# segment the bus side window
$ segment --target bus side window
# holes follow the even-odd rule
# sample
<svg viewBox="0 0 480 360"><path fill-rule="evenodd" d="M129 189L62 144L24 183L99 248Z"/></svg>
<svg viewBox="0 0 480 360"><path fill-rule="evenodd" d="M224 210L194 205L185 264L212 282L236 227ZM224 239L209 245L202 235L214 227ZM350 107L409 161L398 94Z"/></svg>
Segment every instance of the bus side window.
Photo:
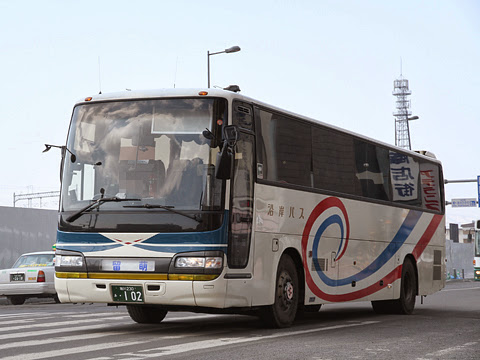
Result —
<svg viewBox="0 0 480 360"><path fill-rule="evenodd" d="M353 195L357 195L356 189L359 185L359 180L354 176L355 168L355 160L353 138L329 129L313 126L312 129L312 139L313 173L314 187L318 189L340 192Z"/></svg>
<svg viewBox="0 0 480 360"><path fill-rule="evenodd" d="M355 148L356 172L355 175L359 181L360 185L360 189L358 189L362 196L382 200L389 200L389 175L390 169L388 157L388 151L373 144L358 140L354 140Z"/></svg>
<svg viewBox="0 0 480 360"><path fill-rule="evenodd" d="M308 187L312 187L312 169L311 126L279 114L269 112L259 109L256 132L259 139L258 149L258 157L257 161L262 164L263 171L262 176L263 179L273 181L284 184L293 184Z"/></svg>

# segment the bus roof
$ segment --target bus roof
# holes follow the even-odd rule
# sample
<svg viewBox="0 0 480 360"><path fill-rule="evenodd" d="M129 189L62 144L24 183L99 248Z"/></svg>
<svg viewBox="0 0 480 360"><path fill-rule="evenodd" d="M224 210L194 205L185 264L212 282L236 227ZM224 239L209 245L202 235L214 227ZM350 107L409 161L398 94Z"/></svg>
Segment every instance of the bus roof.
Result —
<svg viewBox="0 0 480 360"><path fill-rule="evenodd" d="M118 92L100 94L96 94L77 101L76 105L83 103L124 100L156 98L195 97L221 97L230 100L236 99L254 104L263 107L310 122L320 124L326 127L361 138L370 142L413 155L413 156L422 157L434 162L441 163L431 152L423 150L417 152L395 146L339 127L313 118L295 113L279 107L262 102L239 93L217 88L166 88L162 89L140 90L129 90Z"/></svg>

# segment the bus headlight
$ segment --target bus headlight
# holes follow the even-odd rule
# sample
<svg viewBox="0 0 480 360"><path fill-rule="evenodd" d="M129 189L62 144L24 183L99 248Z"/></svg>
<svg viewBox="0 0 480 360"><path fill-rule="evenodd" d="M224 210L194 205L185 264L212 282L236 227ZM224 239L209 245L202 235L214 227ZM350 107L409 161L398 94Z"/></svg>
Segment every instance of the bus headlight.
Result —
<svg viewBox="0 0 480 360"><path fill-rule="evenodd" d="M209 269L218 269L222 268L223 264L223 257L178 257L175 262L175 268L193 268L202 269L200 268Z"/></svg>
<svg viewBox="0 0 480 360"><path fill-rule="evenodd" d="M182 268L203 268L205 264L205 258L199 257L180 257L178 258L177 258L175 263L175 267Z"/></svg>
<svg viewBox="0 0 480 360"><path fill-rule="evenodd" d="M83 267L84 263L83 262L83 258L82 256L62 255L56 255L55 264L58 267Z"/></svg>

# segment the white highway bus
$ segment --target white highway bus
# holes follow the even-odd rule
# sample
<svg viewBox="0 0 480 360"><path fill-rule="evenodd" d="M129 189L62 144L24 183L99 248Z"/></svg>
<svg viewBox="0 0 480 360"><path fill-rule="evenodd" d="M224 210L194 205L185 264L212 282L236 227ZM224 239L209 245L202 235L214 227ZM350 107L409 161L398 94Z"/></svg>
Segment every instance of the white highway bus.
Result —
<svg viewBox="0 0 480 360"><path fill-rule="evenodd" d="M475 253L473 262L474 268L474 280L479 281L480 281L480 220L477 220L475 226L475 241L474 239L475 245L474 244Z"/></svg>
<svg viewBox="0 0 480 360"><path fill-rule="evenodd" d="M62 185L56 253L56 289L61 302L125 305L132 319L139 323L158 323L171 311L256 314L267 326L284 327L292 324L297 314L319 310L322 304L355 301L371 301L375 312L411 314L417 297L437 292L445 286L445 241L443 175L440 162L431 157L391 146L263 103L231 91L215 89L183 90L166 90L95 95L77 103L74 108L66 145L62 147Z"/></svg>

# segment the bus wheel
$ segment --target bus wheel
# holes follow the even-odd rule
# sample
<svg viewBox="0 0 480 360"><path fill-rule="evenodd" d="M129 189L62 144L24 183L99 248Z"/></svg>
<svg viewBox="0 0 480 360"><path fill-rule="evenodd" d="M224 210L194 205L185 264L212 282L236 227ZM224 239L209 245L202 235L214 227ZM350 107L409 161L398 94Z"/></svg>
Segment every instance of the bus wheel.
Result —
<svg viewBox="0 0 480 360"><path fill-rule="evenodd" d="M132 320L138 323L143 324L153 324L160 323L165 317L168 311L161 308L148 306L136 305L127 305L127 310Z"/></svg>
<svg viewBox="0 0 480 360"><path fill-rule="evenodd" d="M415 306L417 291L417 283L414 265L412 263L410 260L406 260L402 267L402 277L400 299L397 300L397 312L403 314L412 314Z"/></svg>
<svg viewBox="0 0 480 360"><path fill-rule="evenodd" d="M9 296L8 298L11 304L14 305L21 305L25 303L26 299L24 296Z"/></svg>
<svg viewBox="0 0 480 360"><path fill-rule="evenodd" d="M280 260L277 271L275 295L275 299L273 304L263 309L260 314L263 321L270 326L280 328L291 326L294 322L298 307L299 297L299 287L297 270L291 257L284 254Z"/></svg>
<svg viewBox="0 0 480 360"><path fill-rule="evenodd" d="M415 306L417 291L417 283L414 265L411 260L406 259L402 267L401 287L400 292L400 298L395 300L372 301L372 306L374 311L379 314L405 314L407 315L412 314Z"/></svg>

